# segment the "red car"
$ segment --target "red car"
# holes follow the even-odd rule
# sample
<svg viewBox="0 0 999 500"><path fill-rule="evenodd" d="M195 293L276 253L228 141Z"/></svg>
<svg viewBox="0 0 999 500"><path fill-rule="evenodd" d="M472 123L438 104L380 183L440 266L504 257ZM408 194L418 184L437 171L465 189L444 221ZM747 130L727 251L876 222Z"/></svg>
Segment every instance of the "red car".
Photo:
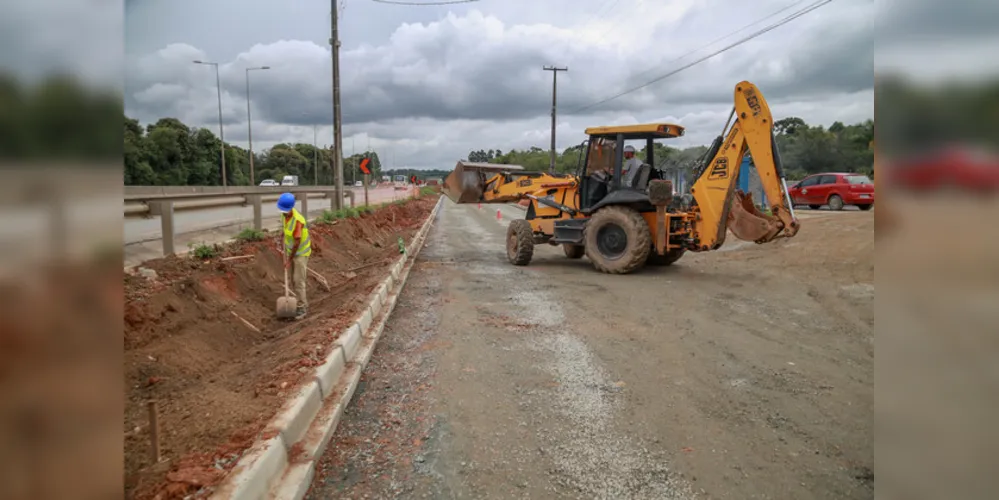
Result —
<svg viewBox="0 0 999 500"><path fill-rule="evenodd" d="M956 146L941 149L929 154L901 159L886 165L885 174L885 182L914 191L927 191L955 187L965 191L991 193L999 191L999 157L985 151L976 150L969 147Z"/></svg>
<svg viewBox="0 0 999 500"><path fill-rule="evenodd" d="M788 191L794 205L806 205L813 209L817 209L824 205L828 205L833 210L840 210L847 205L854 205L863 210L868 210L874 206L874 185L867 175L852 173L821 173L809 176L789 187Z"/></svg>

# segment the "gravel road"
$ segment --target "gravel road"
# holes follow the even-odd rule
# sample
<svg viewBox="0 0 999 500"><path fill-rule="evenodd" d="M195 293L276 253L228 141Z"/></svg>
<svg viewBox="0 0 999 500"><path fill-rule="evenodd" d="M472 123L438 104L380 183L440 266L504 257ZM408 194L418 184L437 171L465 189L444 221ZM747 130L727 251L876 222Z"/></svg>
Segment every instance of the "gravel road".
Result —
<svg viewBox="0 0 999 500"><path fill-rule="evenodd" d="M872 213L816 215L794 240L764 246L733 244L717 252L685 256L670 268L651 268L627 277L598 274L586 259L568 260L558 247L538 246L531 266L514 267L504 260L505 227L524 211L502 205L503 223L496 221L496 206L457 206L446 200L351 404L318 468L308 498L873 498L873 297ZM831 231L844 235L829 245Z"/></svg>

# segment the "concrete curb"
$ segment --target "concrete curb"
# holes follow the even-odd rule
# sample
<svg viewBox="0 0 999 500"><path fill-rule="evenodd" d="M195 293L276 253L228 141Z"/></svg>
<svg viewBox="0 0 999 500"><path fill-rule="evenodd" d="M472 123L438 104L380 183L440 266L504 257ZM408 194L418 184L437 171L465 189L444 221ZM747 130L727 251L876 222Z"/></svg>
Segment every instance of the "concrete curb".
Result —
<svg viewBox="0 0 999 500"><path fill-rule="evenodd" d="M323 364L316 369L313 380L306 383L279 411L256 444L247 451L227 477L210 497L214 499L267 499L272 498L300 500L307 492L314 475L316 460L321 457L357 387L362 372L369 360L408 277L410 270L444 201L442 195L427 220L407 247L405 252L392 267L390 273L370 296L369 305L340 336Z"/></svg>

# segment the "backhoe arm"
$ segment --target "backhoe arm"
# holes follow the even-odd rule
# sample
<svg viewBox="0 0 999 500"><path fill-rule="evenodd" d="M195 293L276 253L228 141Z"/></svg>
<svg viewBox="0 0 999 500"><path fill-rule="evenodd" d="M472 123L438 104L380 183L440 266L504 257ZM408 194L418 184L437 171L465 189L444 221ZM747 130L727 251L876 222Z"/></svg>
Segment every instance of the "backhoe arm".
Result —
<svg viewBox="0 0 999 500"><path fill-rule="evenodd" d="M571 176L562 176L539 172L526 171L518 165L488 164L465 162L461 161L444 180L443 192L456 203L506 203L526 198L537 199L544 196L550 190L576 187L576 179Z"/></svg>
<svg viewBox="0 0 999 500"><path fill-rule="evenodd" d="M740 239L762 243L771 241L777 237L793 237L799 229L788 195L782 166L773 133L773 121L769 107L758 88L750 82L743 81L736 86L734 97L735 106L733 112L736 118L724 139L718 137L706 156L708 158L691 189L699 213L693 225L693 234L697 250L710 250L719 248L724 242L727 229ZM770 215L760 212L753 203L751 196L736 189L742 161L747 152L752 157L769 204Z"/></svg>

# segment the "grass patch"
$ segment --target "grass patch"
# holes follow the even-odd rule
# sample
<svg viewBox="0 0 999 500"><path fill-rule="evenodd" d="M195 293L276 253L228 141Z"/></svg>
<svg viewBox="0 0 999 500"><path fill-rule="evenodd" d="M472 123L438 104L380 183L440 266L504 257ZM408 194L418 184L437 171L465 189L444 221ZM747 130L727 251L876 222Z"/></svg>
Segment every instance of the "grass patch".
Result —
<svg viewBox="0 0 999 500"><path fill-rule="evenodd" d="M235 238L242 241L260 241L264 240L266 236L264 232L253 228L244 228Z"/></svg>
<svg viewBox="0 0 999 500"><path fill-rule="evenodd" d="M203 243L196 244L192 243L188 245L191 249L191 253L195 258L202 259L209 259L218 255L220 250L219 245L210 245Z"/></svg>
<svg viewBox="0 0 999 500"><path fill-rule="evenodd" d="M317 223L324 224L330 224L336 220L335 212L328 210L324 210L320 216L316 221Z"/></svg>
<svg viewBox="0 0 999 500"><path fill-rule="evenodd" d="M437 188L436 188L432 186L424 186L420 188L420 195L425 196L430 196L438 193Z"/></svg>
<svg viewBox="0 0 999 500"><path fill-rule="evenodd" d="M354 218L358 217L363 213L365 213L363 208L346 207L338 210L324 210L321 216L317 220L318 223L323 224L330 224L337 220L349 218Z"/></svg>

